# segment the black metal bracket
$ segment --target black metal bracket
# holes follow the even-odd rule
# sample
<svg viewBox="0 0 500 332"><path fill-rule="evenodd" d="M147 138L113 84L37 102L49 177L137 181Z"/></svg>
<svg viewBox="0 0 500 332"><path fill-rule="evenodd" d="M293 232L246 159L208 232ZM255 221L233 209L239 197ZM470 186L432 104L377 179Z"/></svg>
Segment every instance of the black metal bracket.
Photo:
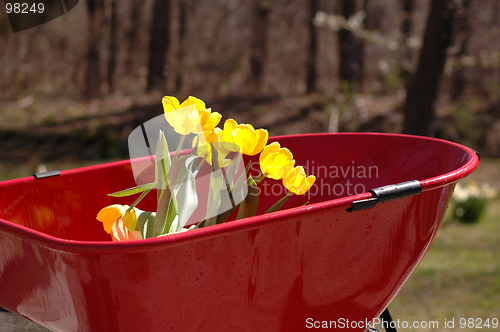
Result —
<svg viewBox="0 0 500 332"><path fill-rule="evenodd" d="M394 323L393 325L393 320L389 312L388 308L386 308L380 317L385 323L386 324L383 324L386 331L387 332L397 332L397 330Z"/></svg>
<svg viewBox="0 0 500 332"><path fill-rule="evenodd" d="M61 175L61 172L58 170L54 170L56 171L48 171L46 172L33 174L33 175L35 178L36 179L41 179L56 176Z"/></svg>
<svg viewBox="0 0 500 332"><path fill-rule="evenodd" d="M421 182L417 180L410 181L381 187L370 190L370 191L375 197L358 201L354 201L351 208L347 209L348 212L353 212L366 209L372 208L378 203L382 203L388 201L410 196L417 195L422 192L422 187Z"/></svg>
<svg viewBox="0 0 500 332"><path fill-rule="evenodd" d="M479 160L481 159L481 156L480 155L476 150L472 149L472 151L474 151L476 155L477 155Z"/></svg>
<svg viewBox="0 0 500 332"><path fill-rule="evenodd" d="M388 306L382 313L380 316L381 323L386 332L397 332L396 325L393 320L389 312ZM374 327L369 327L369 329L365 332L381 332L380 330Z"/></svg>

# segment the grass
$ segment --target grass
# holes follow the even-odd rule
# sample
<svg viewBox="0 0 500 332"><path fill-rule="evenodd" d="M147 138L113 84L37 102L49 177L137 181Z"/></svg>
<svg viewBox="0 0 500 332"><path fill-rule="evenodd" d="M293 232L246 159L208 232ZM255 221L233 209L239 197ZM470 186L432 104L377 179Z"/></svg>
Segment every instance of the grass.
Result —
<svg viewBox="0 0 500 332"><path fill-rule="evenodd" d="M472 318L477 322L495 319L500 320L500 197L489 203L486 212L477 224L462 224L450 219L444 223L425 257L389 306L393 319L407 322L411 325L413 322L436 321L440 324L438 328L400 328L399 331L477 331L478 328L460 327L460 318ZM480 183L487 182L498 188L500 164L499 160L485 160L471 177L464 181L474 180ZM454 328L446 328L444 324L445 318L448 322L454 319ZM496 328L483 326L482 330L496 331L500 330L500 325Z"/></svg>

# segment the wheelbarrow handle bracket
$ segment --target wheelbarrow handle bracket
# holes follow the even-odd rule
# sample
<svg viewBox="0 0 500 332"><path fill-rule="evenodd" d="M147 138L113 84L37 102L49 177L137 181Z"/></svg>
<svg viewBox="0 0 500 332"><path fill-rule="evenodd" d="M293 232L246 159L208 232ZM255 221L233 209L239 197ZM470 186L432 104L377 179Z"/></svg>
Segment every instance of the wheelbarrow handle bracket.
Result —
<svg viewBox="0 0 500 332"><path fill-rule="evenodd" d="M474 151L474 152L477 156L479 161L481 158L480 154L475 150L473 148L472 151Z"/></svg>
<svg viewBox="0 0 500 332"><path fill-rule="evenodd" d="M419 180L415 180L405 182L376 188L369 191L375 196L371 198L362 200L354 201L351 208L347 209L348 212L352 212L367 209L372 208L378 203L384 203L384 202L401 198L420 194L422 191L422 186Z"/></svg>
<svg viewBox="0 0 500 332"><path fill-rule="evenodd" d="M55 171L50 171L39 173L38 173L32 175L36 178L34 179L41 179L50 177L57 176L61 175L61 172L58 170L53 170Z"/></svg>

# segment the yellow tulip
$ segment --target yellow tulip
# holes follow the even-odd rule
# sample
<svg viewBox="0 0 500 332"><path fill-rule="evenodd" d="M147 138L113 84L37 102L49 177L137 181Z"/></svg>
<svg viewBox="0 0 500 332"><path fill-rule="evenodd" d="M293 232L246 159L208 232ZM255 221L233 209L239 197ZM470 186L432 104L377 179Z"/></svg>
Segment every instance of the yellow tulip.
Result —
<svg viewBox="0 0 500 332"><path fill-rule="evenodd" d="M197 152L198 156L205 158L208 163L212 166L212 145L217 151L219 167L225 167L232 161L228 159L224 159L230 151L225 148L223 141L223 131L219 128L214 128L214 130L207 134L201 134L195 137L194 137L192 146L195 147L199 138L200 141Z"/></svg>
<svg viewBox="0 0 500 332"><path fill-rule="evenodd" d="M232 119L227 119L224 126L223 138L227 148L232 151L237 151L250 156L253 156L261 152L268 140L268 132L264 129L255 130L253 126L249 124L240 124L238 125L236 121Z"/></svg>
<svg viewBox="0 0 500 332"><path fill-rule="evenodd" d="M259 158L262 173L268 177L276 180L280 180L285 176L287 171L295 165L295 161L291 152L286 148L280 148L280 144L277 142L273 142L272 144L265 146Z"/></svg>
<svg viewBox="0 0 500 332"><path fill-rule="evenodd" d="M182 135L187 135L192 133L199 134L212 131L220 121L222 115L217 112L211 112L211 109L206 109L205 103L200 99L190 96L184 102L180 104L177 98L169 96L165 96L162 100L163 107L166 120L174 129L178 133Z"/></svg>
<svg viewBox="0 0 500 332"><path fill-rule="evenodd" d="M106 207L100 210L96 218L98 220L102 222L105 230L108 234L111 234L113 225L120 219L126 227L130 230L134 227L137 220L135 209L128 210L129 206L125 205L125 206L117 204Z"/></svg>
<svg viewBox="0 0 500 332"><path fill-rule="evenodd" d="M306 193L311 187L316 180L315 176L311 175L307 177L304 170L302 166L298 166L289 170L283 179L283 185L291 192L297 195L302 195Z"/></svg>

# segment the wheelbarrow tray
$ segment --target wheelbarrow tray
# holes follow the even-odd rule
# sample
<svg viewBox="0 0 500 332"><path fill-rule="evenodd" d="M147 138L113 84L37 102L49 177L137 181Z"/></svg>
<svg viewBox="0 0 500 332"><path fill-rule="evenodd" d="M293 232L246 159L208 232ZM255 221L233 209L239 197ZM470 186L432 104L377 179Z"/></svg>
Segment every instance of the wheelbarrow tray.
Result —
<svg viewBox="0 0 500 332"><path fill-rule="evenodd" d="M478 164L478 156L470 149L457 144L436 139L404 135L347 133L299 135L271 138L293 152L297 165L304 165L307 173L316 175L318 181L305 196L293 196L282 211L265 215L261 214L283 195L275 186L278 182L267 179L263 182L258 216L164 237L130 242L112 242L95 217L101 208L114 203L131 204L135 197L117 199L106 195L135 185L130 160L64 171L58 176L37 179L33 177L0 182L0 306L55 331L302 331L315 324L351 324L350 331L366 331L368 327L361 323L370 321L381 314L422 259L441 223L456 182L473 171ZM371 189L413 180L411 187L421 187L410 196L397 194L384 203ZM154 197L141 202L140 208L154 210L156 202Z"/></svg>

